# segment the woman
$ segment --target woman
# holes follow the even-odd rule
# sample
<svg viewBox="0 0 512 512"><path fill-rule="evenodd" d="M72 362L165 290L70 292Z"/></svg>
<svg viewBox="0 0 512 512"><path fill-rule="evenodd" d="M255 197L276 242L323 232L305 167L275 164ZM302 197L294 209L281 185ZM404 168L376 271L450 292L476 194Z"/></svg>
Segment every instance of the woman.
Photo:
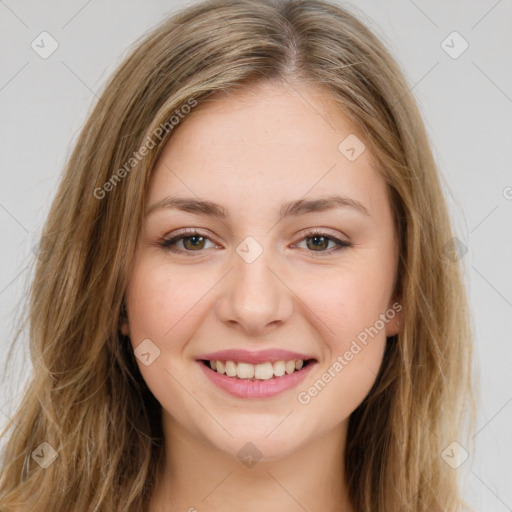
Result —
<svg viewBox="0 0 512 512"><path fill-rule="evenodd" d="M462 412L470 403L471 335L462 272L452 253L453 235L438 173L418 109L400 70L385 48L367 28L342 8L320 0L287 2L217 1L198 3L171 17L143 39L113 76L80 135L47 220L31 295L30 346L34 369L7 443L0 481L0 510L104 511L245 510L427 511L462 510L457 467L447 457L463 459Z"/></svg>

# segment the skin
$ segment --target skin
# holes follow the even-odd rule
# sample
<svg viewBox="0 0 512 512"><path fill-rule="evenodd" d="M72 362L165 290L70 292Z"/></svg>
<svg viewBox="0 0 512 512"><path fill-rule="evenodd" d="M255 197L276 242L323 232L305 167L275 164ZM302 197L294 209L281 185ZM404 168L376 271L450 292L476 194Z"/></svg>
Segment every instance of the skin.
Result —
<svg viewBox="0 0 512 512"><path fill-rule="evenodd" d="M200 105L181 122L159 158L151 178L147 196L149 208L166 196L195 197L220 203L230 214L226 220L168 208L155 209L145 217L127 290L128 323L121 327L135 348L148 338L161 352L148 367L137 360L142 376L162 407L165 439L165 466L151 502L150 511L275 511L331 510L352 512L343 475L343 457L349 416L369 393L381 364L387 337L397 333L402 315L398 312L308 404L299 403L297 395L312 386L349 348L354 339L392 307L397 252L393 219L385 182L375 171L375 163L367 149L352 163L337 148L348 134L356 133L323 90L308 86L267 83ZM195 358L202 353L231 348L260 349L281 348L312 355L318 363L299 386L271 398L252 400L233 397L209 382ZM288 201L317 198L335 193L342 194L363 203L369 216L349 207L309 213L277 221L280 207ZM178 255L158 243L185 228L197 228L207 239L195 245L184 238L175 245ZM254 261L248 264L235 250L248 235L256 239L264 252ZM327 254L336 242L319 240L320 249L303 233L312 227L353 245ZM250 440L262 456L252 468L244 465L236 454Z"/></svg>

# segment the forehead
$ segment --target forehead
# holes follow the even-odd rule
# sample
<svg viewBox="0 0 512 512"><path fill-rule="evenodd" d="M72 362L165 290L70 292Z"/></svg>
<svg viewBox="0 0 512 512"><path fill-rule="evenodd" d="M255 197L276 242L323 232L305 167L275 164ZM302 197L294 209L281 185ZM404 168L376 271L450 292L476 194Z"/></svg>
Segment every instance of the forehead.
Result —
<svg viewBox="0 0 512 512"><path fill-rule="evenodd" d="M220 92L205 100L183 119L170 142L171 151L176 155L182 146L200 145L200 149L216 150L234 158L238 155L240 159L257 154L263 158L262 149L268 153L275 149L283 157L287 149L293 149L297 152L305 143L307 148L338 153L339 139L355 132L355 128L342 113L340 107L335 100L325 89L315 86L299 84L263 83L250 88L240 90L233 93ZM247 152L236 151L241 147ZM310 158L314 157L315 153L310 153Z"/></svg>
<svg viewBox="0 0 512 512"><path fill-rule="evenodd" d="M342 193L370 206L375 200L374 194L383 191L382 179L374 172L375 164L369 151L364 150L357 159L350 161L339 148L348 137L357 137L354 128L342 114L340 108L324 89L317 87L268 83L228 94L218 94L199 105L182 120L166 145L154 169L149 193L151 200L160 200L171 188L173 193L221 199L236 203L238 199L266 201L272 197L295 199L310 194Z"/></svg>

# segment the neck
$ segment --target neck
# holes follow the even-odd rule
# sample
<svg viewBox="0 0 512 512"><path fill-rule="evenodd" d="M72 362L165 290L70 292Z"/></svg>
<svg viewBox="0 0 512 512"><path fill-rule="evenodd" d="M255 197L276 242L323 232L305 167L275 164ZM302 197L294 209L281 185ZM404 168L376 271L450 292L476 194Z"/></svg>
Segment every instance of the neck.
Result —
<svg viewBox="0 0 512 512"><path fill-rule="evenodd" d="M246 464L189 433L164 412L165 452L165 467L158 479L149 512L168 512L181 511L198 512L205 510L212 512L231 512L243 510L247 512L278 512L299 512L317 510L327 510L339 512L353 512L348 497L345 483L343 458L347 423L341 425L320 438L281 457L270 460L263 459Z"/></svg>

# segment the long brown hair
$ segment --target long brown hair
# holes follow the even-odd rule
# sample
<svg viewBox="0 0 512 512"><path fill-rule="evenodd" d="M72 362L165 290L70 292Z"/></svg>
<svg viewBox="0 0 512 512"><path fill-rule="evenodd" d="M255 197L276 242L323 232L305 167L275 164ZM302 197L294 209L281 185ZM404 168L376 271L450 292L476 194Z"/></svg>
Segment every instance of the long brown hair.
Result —
<svg viewBox="0 0 512 512"><path fill-rule="evenodd" d="M0 476L0 510L103 511L146 511L163 459L162 409L143 381L130 347L119 331L124 295L145 207L145 197L150 174L162 148L177 127L169 119L186 111L183 105L200 104L217 92L245 88L264 80L298 82L324 87L338 103L340 109L359 130L389 188L399 245L396 292L405 311L400 333L388 342L381 371L371 392L350 418L346 452L346 478L354 508L359 512L426 511L456 510L462 506L456 472L442 459L442 452L453 440L462 443L464 410L472 411L470 375L472 336L461 262L452 249L456 246L439 175L419 111L404 76L382 43L356 17L340 7L322 0L273 1L215 0L195 4L171 17L140 40L110 80L85 125L71 155L45 225L29 299L29 343L33 372L19 408L2 435L9 433ZM47 468L38 464L35 449L58 456Z"/></svg>

